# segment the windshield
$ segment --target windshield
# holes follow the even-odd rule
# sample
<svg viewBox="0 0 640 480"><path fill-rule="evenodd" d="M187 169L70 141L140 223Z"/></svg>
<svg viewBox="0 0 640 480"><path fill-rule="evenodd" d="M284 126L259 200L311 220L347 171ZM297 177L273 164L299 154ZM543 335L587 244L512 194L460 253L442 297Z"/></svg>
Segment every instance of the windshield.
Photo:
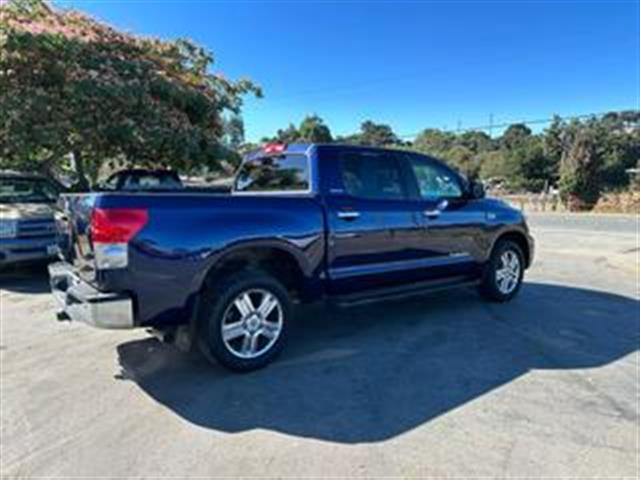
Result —
<svg viewBox="0 0 640 480"><path fill-rule="evenodd" d="M55 202L57 197L57 191L47 180L23 178L0 178L0 204L27 203L48 203Z"/></svg>
<svg viewBox="0 0 640 480"><path fill-rule="evenodd" d="M287 154L279 156L258 158L247 161L243 164L236 178L235 191L240 192L249 192L260 191L273 192L277 191L284 192L303 192L309 190L309 161L307 156L300 154Z"/></svg>

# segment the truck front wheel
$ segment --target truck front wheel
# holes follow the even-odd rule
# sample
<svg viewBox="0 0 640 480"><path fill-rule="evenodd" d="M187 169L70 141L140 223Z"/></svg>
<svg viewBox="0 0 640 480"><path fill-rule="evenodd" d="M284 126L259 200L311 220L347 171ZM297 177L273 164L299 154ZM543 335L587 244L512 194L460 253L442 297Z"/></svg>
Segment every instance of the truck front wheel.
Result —
<svg viewBox="0 0 640 480"><path fill-rule="evenodd" d="M481 284L479 290L483 297L491 301L498 302L505 302L511 300L518 292L521 286L524 272L524 256L520 247L514 242L507 240L502 240L495 245L490 258L485 267Z"/></svg>
<svg viewBox="0 0 640 480"><path fill-rule="evenodd" d="M264 272L253 270L236 273L204 292L204 306L200 334L200 346L207 358L213 358L226 367L238 371L250 371L263 367L272 361L280 352L285 344L292 315L291 301L288 292L278 280Z"/></svg>

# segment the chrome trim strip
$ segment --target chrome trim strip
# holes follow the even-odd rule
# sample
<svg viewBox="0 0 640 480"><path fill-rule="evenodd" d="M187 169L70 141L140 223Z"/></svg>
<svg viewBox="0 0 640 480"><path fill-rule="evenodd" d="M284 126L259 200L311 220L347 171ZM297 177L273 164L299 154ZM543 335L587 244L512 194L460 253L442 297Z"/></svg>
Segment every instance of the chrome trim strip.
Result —
<svg viewBox="0 0 640 480"><path fill-rule="evenodd" d="M337 214L338 218L345 220L354 220L360 217L361 213L354 211L338 211Z"/></svg>

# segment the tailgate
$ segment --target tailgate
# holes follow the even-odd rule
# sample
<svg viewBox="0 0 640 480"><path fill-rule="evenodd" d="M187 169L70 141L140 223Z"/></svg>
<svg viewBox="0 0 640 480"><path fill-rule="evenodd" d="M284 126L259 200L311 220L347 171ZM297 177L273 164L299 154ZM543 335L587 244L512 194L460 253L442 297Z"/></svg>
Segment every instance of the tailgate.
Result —
<svg viewBox="0 0 640 480"><path fill-rule="evenodd" d="M77 274L87 281L95 281L95 272L94 251L90 233L91 215L98 194L85 193L83 194L70 194L61 196L55 216L58 235L58 241L61 253L66 261L74 265Z"/></svg>

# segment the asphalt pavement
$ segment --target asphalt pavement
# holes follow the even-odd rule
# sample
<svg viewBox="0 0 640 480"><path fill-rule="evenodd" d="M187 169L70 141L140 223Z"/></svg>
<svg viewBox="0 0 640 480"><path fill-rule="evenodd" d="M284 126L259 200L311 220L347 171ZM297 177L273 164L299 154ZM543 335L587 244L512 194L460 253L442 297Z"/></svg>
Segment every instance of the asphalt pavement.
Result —
<svg viewBox="0 0 640 480"><path fill-rule="evenodd" d="M369 477L587 477L636 478L640 470L639 441L640 310L638 300L639 244L637 216L535 214L528 217L537 242L536 259L519 296L510 304L486 304L471 290L452 291L407 300L332 311L317 306L300 309L289 346L277 363L259 372L238 375L210 365L198 355L186 355L151 338L143 331L103 331L76 324L57 322L43 269L11 272L0 277L0 468L3 478L56 477L212 477L227 476L297 478L313 476Z"/></svg>

